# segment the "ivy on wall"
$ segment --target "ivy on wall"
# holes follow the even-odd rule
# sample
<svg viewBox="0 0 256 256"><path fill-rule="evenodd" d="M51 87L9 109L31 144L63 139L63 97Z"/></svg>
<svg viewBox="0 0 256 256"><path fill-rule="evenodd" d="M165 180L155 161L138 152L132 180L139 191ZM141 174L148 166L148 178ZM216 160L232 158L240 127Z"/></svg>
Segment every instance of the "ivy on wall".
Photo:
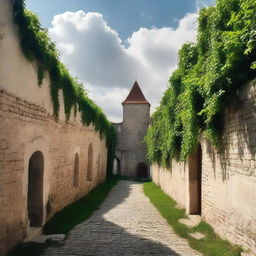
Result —
<svg viewBox="0 0 256 256"><path fill-rule="evenodd" d="M185 43L179 53L179 61L177 70L170 76L169 85L163 96L161 103L152 117L153 123L148 130L145 140L147 144L148 152L148 157L151 162L157 162L161 165L168 166L171 158L184 161L197 145L199 136L203 133L210 141L214 145L218 147L220 143L220 139L222 128L223 111L228 102L234 97L238 88L247 81L256 77L256 0L217 0L215 6L202 9L199 14L198 23L198 33L196 43Z"/></svg>
<svg viewBox="0 0 256 256"><path fill-rule="evenodd" d="M22 49L24 54L29 61L34 61L37 63L38 77L38 85L41 86L45 75L48 74L50 79L50 83L51 97L53 105L53 113L56 118L58 118L59 110L59 91L62 90L64 98L64 107L67 121L69 119L73 108L76 114L77 110L81 111L82 120L83 124L88 125L92 123L97 131L99 131L101 136L105 136L108 150L108 171L110 172L112 169L116 143L116 134L112 123L108 121L102 110L89 98L83 88L83 85L71 76L67 68L59 59L59 54L54 44L49 37L46 29L43 29L37 16L25 8L25 4L24 0L13 0L13 14L14 20L19 29L19 36Z"/></svg>

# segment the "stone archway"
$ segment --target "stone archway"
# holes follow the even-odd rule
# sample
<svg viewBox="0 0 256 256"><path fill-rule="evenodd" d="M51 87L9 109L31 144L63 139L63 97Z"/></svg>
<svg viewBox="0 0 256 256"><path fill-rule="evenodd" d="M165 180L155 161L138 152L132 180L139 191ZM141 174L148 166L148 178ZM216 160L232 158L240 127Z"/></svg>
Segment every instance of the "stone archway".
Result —
<svg viewBox="0 0 256 256"><path fill-rule="evenodd" d="M189 158L189 178L188 176L189 182L189 206L188 213L191 214L196 214L200 215L201 213L201 198L202 168L202 149L200 144L198 144L197 148Z"/></svg>
<svg viewBox="0 0 256 256"><path fill-rule="evenodd" d="M114 159L113 166L113 175L121 175L121 164L119 158L115 157Z"/></svg>
<svg viewBox="0 0 256 256"><path fill-rule="evenodd" d="M148 169L146 164L141 162L141 164L140 162L137 166L137 176L138 178L147 179L148 177Z"/></svg>
<svg viewBox="0 0 256 256"><path fill-rule="evenodd" d="M30 223L30 227L37 227L42 226L43 220L43 186L44 164L44 158L43 153L39 151L35 151L30 158L29 162L28 175L28 195L27 199L28 215Z"/></svg>

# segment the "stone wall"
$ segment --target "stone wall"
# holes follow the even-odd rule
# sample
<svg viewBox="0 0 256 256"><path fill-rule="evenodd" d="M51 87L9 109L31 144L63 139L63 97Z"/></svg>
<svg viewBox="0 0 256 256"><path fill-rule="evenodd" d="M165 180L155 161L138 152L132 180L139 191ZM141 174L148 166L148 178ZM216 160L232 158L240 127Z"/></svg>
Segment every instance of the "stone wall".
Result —
<svg viewBox="0 0 256 256"><path fill-rule="evenodd" d="M184 185L186 181L185 172L186 165L183 163L179 163L174 160L172 160L170 169L158 166L155 164L151 166L152 178L152 179L157 185L161 186L162 190L173 198L178 202L180 206L185 208L185 187Z"/></svg>
<svg viewBox="0 0 256 256"><path fill-rule="evenodd" d="M238 91L236 100L227 107L225 112L224 129L220 150L215 149L205 138L201 138L202 155L201 170L202 168L201 189L201 214L202 218L212 225L218 234L234 243L239 244L246 248L250 249L256 253L256 163L255 157L256 153L256 83L255 81L243 87ZM152 166L152 173L153 181L161 186L164 191L175 199L176 199L179 205L186 208L187 213L191 213L191 204L198 199L193 198L193 186L190 178L193 161L198 161L191 156L185 164L178 164L172 161L172 168L166 169L156 166Z"/></svg>
<svg viewBox="0 0 256 256"><path fill-rule="evenodd" d="M66 121L64 110L62 93L60 93L60 113L58 121L53 118L53 109L49 86L50 80L46 77L41 88L37 84L37 78L36 65L27 61L21 50L18 37L17 28L13 23L11 1L0 0L0 124L0 242L0 255L3 255L19 242L36 235L41 232L42 225L56 212L60 210L68 204L80 198L86 194L94 187L105 180L106 176L107 149L105 139L100 137L92 125L88 126L82 125L80 112L71 115L70 121ZM43 174L42 179L43 185L42 196L43 210L42 215L43 221L41 227L31 227L28 211L28 196L30 159L33 153L40 151L43 156ZM92 147L92 181L87 180L88 164L88 150L90 143ZM75 155L78 154L77 182L74 183Z"/></svg>

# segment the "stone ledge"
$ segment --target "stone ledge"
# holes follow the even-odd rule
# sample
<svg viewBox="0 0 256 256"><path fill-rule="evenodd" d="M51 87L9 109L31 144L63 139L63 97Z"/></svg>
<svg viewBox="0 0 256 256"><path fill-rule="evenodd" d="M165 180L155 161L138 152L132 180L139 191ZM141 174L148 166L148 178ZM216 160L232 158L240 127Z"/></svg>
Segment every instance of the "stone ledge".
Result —
<svg viewBox="0 0 256 256"><path fill-rule="evenodd" d="M62 242L65 238L65 234L60 234L44 235L43 234L39 236L32 239L30 242L32 242L36 243L43 244L47 241L57 242L58 243Z"/></svg>

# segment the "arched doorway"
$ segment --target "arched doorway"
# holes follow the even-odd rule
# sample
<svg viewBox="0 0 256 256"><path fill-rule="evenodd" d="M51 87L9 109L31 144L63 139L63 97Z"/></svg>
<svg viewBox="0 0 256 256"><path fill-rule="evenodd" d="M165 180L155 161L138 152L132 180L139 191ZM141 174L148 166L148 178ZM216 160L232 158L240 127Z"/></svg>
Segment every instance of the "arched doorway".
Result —
<svg viewBox="0 0 256 256"><path fill-rule="evenodd" d="M77 152L75 156L74 166L73 181L73 185L74 187L78 187L79 183L79 156Z"/></svg>
<svg viewBox="0 0 256 256"><path fill-rule="evenodd" d="M198 146L194 153L190 156L189 161L189 214L201 214L201 198L202 168L202 149L200 144L198 144Z"/></svg>
<svg viewBox="0 0 256 256"><path fill-rule="evenodd" d="M43 185L44 163L44 158L42 152L38 151L37 151L32 154L32 155L29 161L28 180L28 194L27 203L28 211L28 215L30 222L30 226L33 227L38 227L42 225L43 219Z"/></svg>
<svg viewBox="0 0 256 256"><path fill-rule="evenodd" d="M116 157L114 158L113 167L113 175L120 175L121 174L120 165L120 160Z"/></svg>
<svg viewBox="0 0 256 256"><path fill-rule="evenodd" d="M139 163L137 166L137 176L138 178L147 179L148 177L147 165L143 163Z"/></svg>

